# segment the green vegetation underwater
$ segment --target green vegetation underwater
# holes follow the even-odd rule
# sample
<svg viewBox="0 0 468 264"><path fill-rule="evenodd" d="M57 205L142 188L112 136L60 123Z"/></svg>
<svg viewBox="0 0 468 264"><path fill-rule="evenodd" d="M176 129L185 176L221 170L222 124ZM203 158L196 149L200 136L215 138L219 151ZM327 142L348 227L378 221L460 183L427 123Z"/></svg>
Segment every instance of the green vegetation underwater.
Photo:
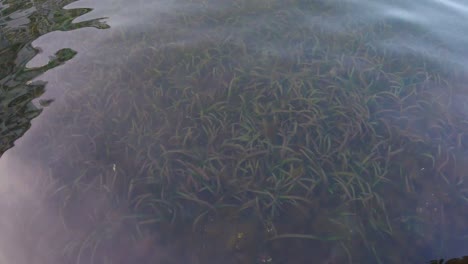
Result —
<svg viewBox="0 0 468 264"><path fill-rule="evenodd" d="M468 7L460 1L431 1L424 9L422 1L388 1L380 5L362 0L138 0L126 2L120 0L90 1L54 0L0 0L0 264L159 264L184 263L197 264L462 263L468 263L468 215L468 77L464 37L450 39L452 31L426 24L428 18L441 19L454 28L468 30L461 22L468 14ZM404 14L416 10L414 17Z"/></svg>

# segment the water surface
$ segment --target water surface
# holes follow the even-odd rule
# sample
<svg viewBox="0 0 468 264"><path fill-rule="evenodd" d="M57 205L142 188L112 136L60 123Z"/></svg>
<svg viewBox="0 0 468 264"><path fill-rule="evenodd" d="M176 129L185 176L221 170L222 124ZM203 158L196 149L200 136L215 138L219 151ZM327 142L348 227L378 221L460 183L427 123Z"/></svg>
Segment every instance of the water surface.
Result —
<svg viewBox="0 0 468 264"><path fill-rule="evenodd" d="M312 263L423 263L432 259L458 257L465 255L468 234L466 168L468 141L466 79L466 21L468 7L461 1L301 1L297 0L215 1L187 0L147 1L84 1L0 2L0 43L1 127L0 189L2 217L0 223L0 263Z"/></svg>

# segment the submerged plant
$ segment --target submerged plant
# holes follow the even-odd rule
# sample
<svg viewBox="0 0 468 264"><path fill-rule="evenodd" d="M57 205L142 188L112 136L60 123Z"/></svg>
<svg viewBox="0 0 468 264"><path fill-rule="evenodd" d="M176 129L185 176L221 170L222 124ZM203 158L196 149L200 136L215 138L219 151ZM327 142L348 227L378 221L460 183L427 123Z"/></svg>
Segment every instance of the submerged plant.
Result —
<svg viewBox="0 0 468 264"><path fill-rule="evenodd" d="M384 262L392 258L378 251L384 240L397 239L403 230L411 230L412 224L402 219L402 205L407 198L421 190L422 182L436 178L451 188L463 190L463 176L449 176L462 165L458 159L466 146L466 127L459 115L444 103L453 95L440 96L432 86L448 86L426 60L377 51L374 47L363 44L362 36L343 33L331 36L313 26L291 30L295 17L303 17L309 10L280 10L281 1L261 2L251 11L241 8L254 2L236 1L228 6L234 13L229 17L216 13L174 16L183 26L175 32L160 27L152 34L162 38L147 37L129 50L142 59L130 66L130 56L122 56L120 64L104 79L103 69L90 67L86 73L94 81L80 93L69 92L56 119L51 121L47 145L42 146L45 153L52 152L60 146L64 152L51 167L52 177L61 182L56 192L65 224L73 231L73 209L82 199L89 198L86 209L94 212L81 215L92 227L67 246L67 256L82 263L104 263L113 240L121 236L128 236L138 242L143 237L162 236L161 243L177 244L178 238L189 253L186 259L210 260L206 247L218 246L225 256L230 256L238 263L253 261L260 251L278 262L301 263L328 248L336 249L324 258L353 263L370 256L377 261ZM252 27L231 35L208 31L211 37L190 45L162 43L165 37L172 40L189 33L190 25L210 24L214 20L228 24L249 23ZM106 214L90 193L117 205ZM248 19L249 12L268 15L256 25ZM430 232L425 222L417 222L417 233ZM125 34L116 33L114 44L128 41ZM266 32L257 42L249 39L259 32ZM257 43L271 43L270 53ZM122 230L131 227L131 234L121 235ZM144 49L151 40L157 48ZM226 222L235 225L237 229L227 229ZM466 207L466 199L454 198ZM273 44L284 45L284 51ZM295 41L286 41L284 34ZM68 175L61 175L64 166ZM269 17L274 10L274 21Z"/></svg>

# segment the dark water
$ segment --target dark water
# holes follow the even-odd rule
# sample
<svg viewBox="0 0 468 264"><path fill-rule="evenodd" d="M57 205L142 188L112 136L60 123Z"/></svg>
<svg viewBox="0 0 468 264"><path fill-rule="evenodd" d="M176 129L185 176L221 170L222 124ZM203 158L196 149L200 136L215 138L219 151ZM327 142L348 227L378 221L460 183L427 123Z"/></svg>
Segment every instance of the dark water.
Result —
<svg viewBox="0 0 468 264"><path fill-rule="evenodd" d="M468 253L468 121L467 59L468 5L460 1L362 1L240 0L94 1L0 1L0 263L384 263L426 263L430 260L460 257Z"/></svg>

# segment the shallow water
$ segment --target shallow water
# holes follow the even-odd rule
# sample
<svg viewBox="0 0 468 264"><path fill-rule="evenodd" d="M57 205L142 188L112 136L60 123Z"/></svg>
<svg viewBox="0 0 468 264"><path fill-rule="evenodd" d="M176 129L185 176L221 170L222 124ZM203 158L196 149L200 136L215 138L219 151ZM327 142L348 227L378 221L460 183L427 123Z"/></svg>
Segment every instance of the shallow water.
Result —
<svg viewBox="0 0 468 264"><path fill-rule="evenodd" d="M224 260L238 263L295 263L393 263L421 263L436 258L460 257L465 254L468 234L467 149L466 106L467 28L468 6L461 1L296 1L292 0L220 1L173 0L161 1L44 1L31 3L0 0L0 76L2 112L10 114L8 122L3 121L1 145L16 141L0 158L0 263L128 263L219 263ZM302 96L314 89L332 98L316 104L323 115L324 129L308 136L286 123L301 119L301 104L290 101L286 92L272 95L267 92L297 85ZM156 223L167 215L190 222L177 230L163 231ZM228 205L243 209L237 217L229 210L213 217L207 208ZM142 205L157 200L178 205L167 209L151 209ZM295 186L297 179L310 179L297 186L312 185L310 193L274 186ZM320 145L315 152L299 152L300 146L316 140ZM70 48L77 53L63 59L55 52ZM231 178L238 180L247 191L240 193ZM348 114L342 119L330 109L338 109ZM374 128L377 136L367 138L366 129ZM133 194L139 188L148 195L148 199ZM55 99L48 107L40 106L43 99ZM329 131L350 131L349 138ZM245 91L247 96L241 100L230 99ZM347 121L362 117L364 121L358 125ZM243 104L254 95L260 95L252 104ZM293 203L270 200L275 195ZM291 234L311 235L307 238L280 235ZM181 149L193 151L191 155L177 153ZM218 132L212 140L202 135ZM381 139L386 148L382 150L376 143ZM275 223L275 232L268 228L270 221ZM159 176L173 173L172 180ZM256 151L240 152L239 147ZM34 99L31 103L21 95ZM289 102L297 108L284 106Z"/></svg>

